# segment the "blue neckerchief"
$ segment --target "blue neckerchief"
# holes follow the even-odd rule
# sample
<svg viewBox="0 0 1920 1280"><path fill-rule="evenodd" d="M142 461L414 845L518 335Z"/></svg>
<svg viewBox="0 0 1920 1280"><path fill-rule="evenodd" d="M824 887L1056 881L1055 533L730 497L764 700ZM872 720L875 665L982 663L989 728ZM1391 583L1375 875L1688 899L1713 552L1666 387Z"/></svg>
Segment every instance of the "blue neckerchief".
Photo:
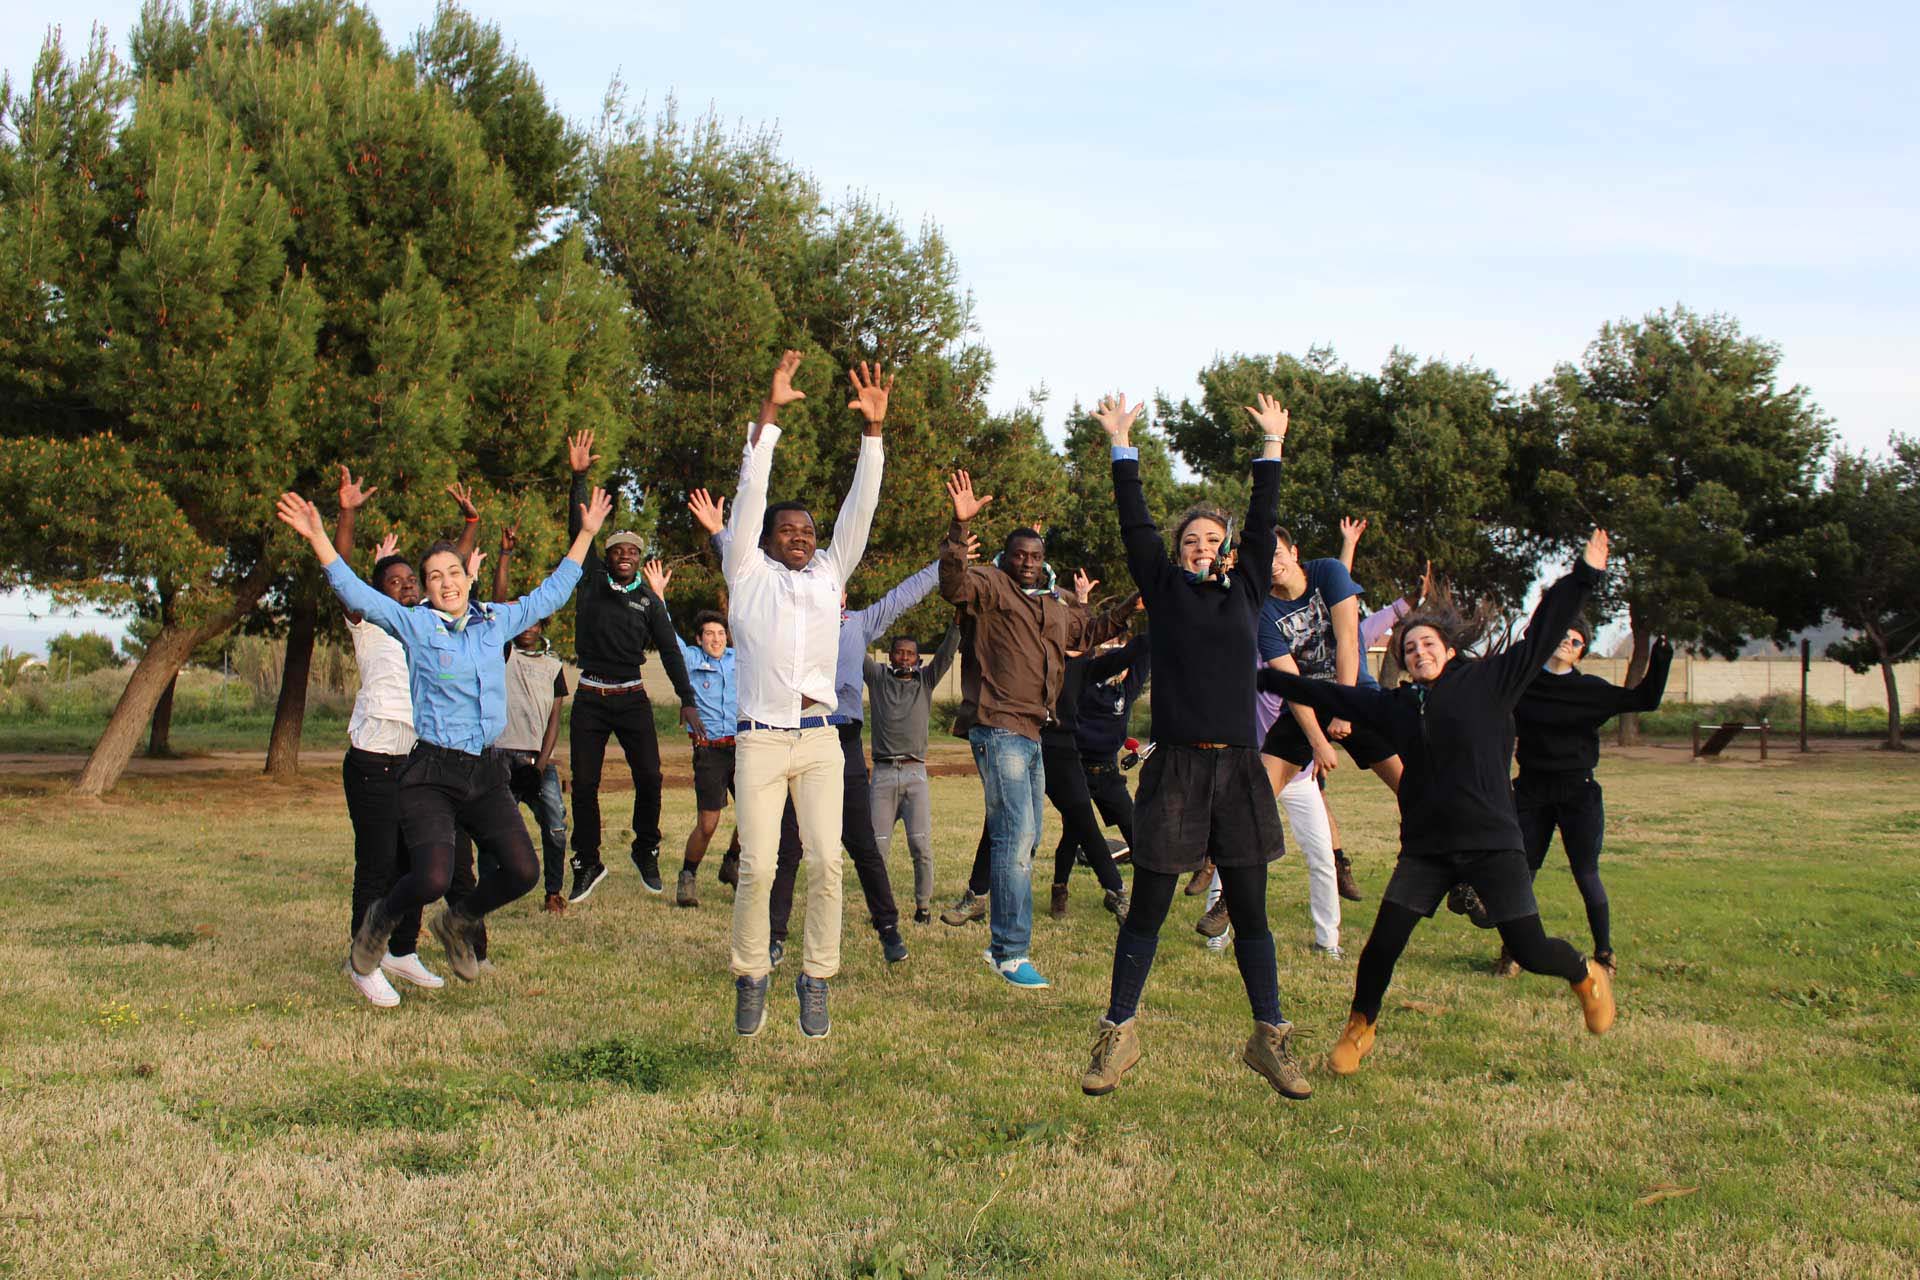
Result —
<svg viewBox="0 0 1920 1280"><path fill-rule="evenodd" d="M466 612L457 619L449 617L446 613L435 608L430 609L440 621L444 629L456 634L463 633L468 624L477 617L484 621L491 621L492 615L490 607L470 600Z"/></svg>

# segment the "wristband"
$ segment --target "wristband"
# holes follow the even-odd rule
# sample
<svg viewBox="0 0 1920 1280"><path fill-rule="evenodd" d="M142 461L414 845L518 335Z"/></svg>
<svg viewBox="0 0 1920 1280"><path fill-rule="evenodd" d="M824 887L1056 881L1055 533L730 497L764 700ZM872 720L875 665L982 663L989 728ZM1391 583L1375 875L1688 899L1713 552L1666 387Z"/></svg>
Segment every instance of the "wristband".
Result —
<svg viewBox="0 0 1920 1280"><path fill-rule="evenodd" d="M478 523L479 519L478 515L464 516L465 523L474 524Z"/></svg>
<svg viewBox="0 0 1920 1280"><path fill-rule="evenodd" d="M1284 442L1285 435L1277 435L1267 434L1262 437L1266 442L1280 443Z"/></svg>

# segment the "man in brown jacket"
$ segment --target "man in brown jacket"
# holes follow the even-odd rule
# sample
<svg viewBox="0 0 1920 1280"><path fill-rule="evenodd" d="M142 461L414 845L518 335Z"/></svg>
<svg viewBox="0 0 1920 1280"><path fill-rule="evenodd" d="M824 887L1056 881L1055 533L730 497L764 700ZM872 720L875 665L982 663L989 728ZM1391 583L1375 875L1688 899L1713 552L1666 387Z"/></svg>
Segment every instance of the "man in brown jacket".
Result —
<svg viewBox="0 0 1920 1280"><path fill-rule="evenodd" d="M968 472L959 471L947 482L955 516L940 549L939 591L972 625L971 659L963 668L963 697L976 711L968 736L985 795L992 867L987 961L1002 978L1016 987L1039 989L1049 985L1029 961L1032 903L1029 868L1040 838L1044 785L1039 738L1059 695L1068 649L1084 650L1121 631L1135 604L1131 599L1098 618L1045 587L1044 540L1028 527L1011 531L993 565L967 564L968 523L993 497L976 497Z"/></svg>

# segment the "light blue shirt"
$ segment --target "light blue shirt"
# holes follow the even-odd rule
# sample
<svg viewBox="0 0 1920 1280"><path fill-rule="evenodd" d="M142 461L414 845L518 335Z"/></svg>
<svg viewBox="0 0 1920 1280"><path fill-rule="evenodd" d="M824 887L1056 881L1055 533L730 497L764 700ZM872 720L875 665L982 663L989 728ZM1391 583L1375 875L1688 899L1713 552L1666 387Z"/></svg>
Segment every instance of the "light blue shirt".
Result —
<svg viewBox="0 0 1920 1280"><path fill-rule="evenodd" d="M1128 460L1137 460L1139 455L1137 447L1115 445L1111 447L1111 461Z"/></svg>
<svg viewBox="0 0 1920 1280"><path fill-rule="evenodd" d="M426 603L405 607L359 580L342 556L326 566L326 578L343 605L394 637L406 652L415 731L420 741L476 755L483 753L506 727L505 646L532 623L548 616L567 602L581 575L580 565L566 558L537 589L516 601L485 606L471 601L463 627L448 623Z"/></svg>
<svg viewBox="0 0 1920 1280"><path fill-rule="evenodd" d="M682 643L682 647L688 676L695 695L695 707L704 732L710 737L732 737L738 722L738 695L734 648L728 647L718 659L709 656L700 646Z"/></svg>

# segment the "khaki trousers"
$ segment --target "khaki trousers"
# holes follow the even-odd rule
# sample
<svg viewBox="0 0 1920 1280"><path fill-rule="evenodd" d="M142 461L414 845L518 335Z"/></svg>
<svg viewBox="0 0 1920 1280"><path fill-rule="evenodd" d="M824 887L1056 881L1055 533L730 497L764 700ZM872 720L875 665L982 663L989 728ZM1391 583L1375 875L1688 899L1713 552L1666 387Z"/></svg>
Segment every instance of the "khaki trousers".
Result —
<svg viewBox="0 0 1920 1280"><path fill-rule="evenodd" d="M842 920L842 862L843 756L837 730L829 726L795 730L750 730L737 734L735 752L735 815L741 846L731 932L731 973L757 979L769 973L769 900L776 871L782 814L790 793L794 803L808 878L801 971L820 980L834 977L839 970Z"/></svg>

